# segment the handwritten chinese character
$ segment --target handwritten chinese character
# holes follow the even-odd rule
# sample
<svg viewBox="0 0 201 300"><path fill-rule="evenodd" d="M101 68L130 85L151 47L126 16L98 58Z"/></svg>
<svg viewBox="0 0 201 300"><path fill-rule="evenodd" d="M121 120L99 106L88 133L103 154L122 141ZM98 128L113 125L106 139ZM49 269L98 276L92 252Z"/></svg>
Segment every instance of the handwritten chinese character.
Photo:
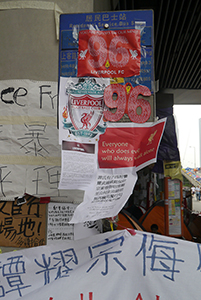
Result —
<svg viewBox="0 0 201 300"><path fill-rule="evenodd" d="M7 166L3 166L1 167L0 168L0 184L1 192L4 197L6 196L4 192L4 188L3 187L4 183L12 183L12 181L4 180L10 175L11 171L7 172L4 176L3 173L3 171L6 167L7 169Z"/></svg>
<svg viewBox="0 0 201 300"><path fill-rule="evenodd" d="M20 223L19 226L19 233L17 234L21 235L21 234L25 237L32 237L34 234L34 230L36 222L30 218L25 217L27 218L22 218ZM39 228L41 225L41 221L38 226Z"/></svg>
<svg viewBox="0 0 201 300"><path fill-rule="evenodd" d="M151 240L149 248L147 249L147 235L143 233L143 238L140 250L135 254L136 258L142 251L143 259L143 276L146 276L146 259L150 259L151 263L150 270L153 271L163 272L164 274L163 276L168 279L172 281L174 281L174 274L176 273L180 273L180 271L176 269L176 263L179 262L184 262L184 260L176 258L176 252L175 247L178 243L174 241L168 241L158 240L154 238L154 235L151 236ZM151 254L147 256L147 251Z"/></svg>
<svg viewBox="0 0 201 300"><path fill-rule="evenodd" d="M56 270L56 276L54 271L54 280L59 279L57 278L65 277L69 276L69 272L73 270L73 266L78 264L78 260L75 251L71 248L66 250L53 252L51 253L51 257L46 258L45 254L42 254L42 262L37 261L35 258L35 263L43 270L41 270L35 273L37 274L44 273L44 285L46 285L50 283L51 282L50 271L55 270Z"/></svg>
<svg viewBox="0 0 201 300"><path fill-rule="evenodd" d="M57 191L59 197L59 194L60 196L59 190L58 188L60 179L61 171L60 167L52 167L50 168L46 169L48 177L48 182L50 185L50 189L53 189Z"/></svg>
<svg viewBox="0 0 201 300"><path fill-rule="evenodd" d="M0 234L4 233L5 238L9 238L9 240L13 241L15 238L17 234L17 230L14 227L12 223L13 223L13 219L12 217L8 217L4 219L4 223L3 221L1 221L0 228Z"/></svg>
<svg viewBox="0 0 201 300"><path fill-rule="evenodd" d="M25 137L19 138L17 139L20 140L24 140L25 142L21 147L21 149L25 149L25 154L29 154L32 153L36 156L39 156L46 157L48 153L49 154L48 150L42 145L41 141L44 140L48 140L48 138L42 137L45 132L47 124L44 122L31 122L27 124L24 124L26 128L28 131L29 132L25 134Z"/></svg>
<svg viewBox="0 0 201 300"><path fill-rule="evenodd" d="M119 244L120 248L122 246L124 241L124 237L122 235L121 237L110 240L109 239L105 239L105 242L88 247L88 249L91 258L96 259L88 269L87 272L91 271L92 268L97 264L99 260L103 257L105 261L105 270L100 273L105 276L106 275L108 274L108 269L109 259L113 259L125 272L126 268L122 263L121 263L117 257L117 255L121 253L123 251L119 250L112 251L113 248Z"/></svg>
<svg viewBox="0 0 201 300"><path fill-rule="evenodd" d="M52 257L53 255L53 260L55 260L55 262L54 266L56 266L58 267L57 272L57 276L56 274L55 280L59 278L69 276L69 271L70 271L74 270L69 266L73 264L72 263L76 265L78 264L78 260L75 252L73 248L72 249L68 249L63 251L59 251L51 253Z"/></svg>
<svg viewBox="0 0 201 300"><path fill-rule="evenodd" d="M0 213L7 215L11 215L7 212L3 211L3 210L7 203L6 201L1 201L0 204Z"/></svg>
<svg viewBox="0 0 201 300"><path fill-rule="evenodd" d="M45 177L46 179L46 171L44 166L40 166L42 167L37 167L33 169L36 173L36 175L34 179L31 181L35 183L35 194L38 195L44 195L46 194L41 194L40 191L40 182L41 184L44 180Z"/></svg>
<svg viewBox="0 0 201 300"><path fill-rule="evenodd" d="M4 295L11 292L18 291L19 296L22 297L22 292L21 290L25 289L31 286L32 285L24 285L23 281L22 280L22 275L25 275L26 273L25 266L25 262L22 260L21 260L23 256L22 255L20 256L15 256L8 258L7 259L8 263L3 264L3 266L0 266L0 267L2 270L2 276L6 278L9 288L6 292L2 286L1 287L3 296Z"/></svg>

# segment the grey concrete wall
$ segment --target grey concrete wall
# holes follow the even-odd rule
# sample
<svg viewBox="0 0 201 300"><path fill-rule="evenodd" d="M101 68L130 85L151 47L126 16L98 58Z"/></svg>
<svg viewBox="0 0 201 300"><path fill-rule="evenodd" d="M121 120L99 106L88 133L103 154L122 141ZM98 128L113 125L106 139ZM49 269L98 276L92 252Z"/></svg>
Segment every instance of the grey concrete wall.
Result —
<svg viewBox="0 0 201 300"><path fill-rule="evenodd" d="M35 8L15 8L16 2L20 3L21 1L9 1L11 4L9 10L5 5L7 1L0 1L0 22L1 26L0 35L1 39L0 56L0 80L13 79L26 79L52 81L58 81L58 41L56 37L56 33L55 14L53 10L49 9L37 9L37 5L44 4L44 1L37 1L22 1L35 6ZM93 12L94 6L94 0L59 0L55 2L47 1L57 4L57 5L63 13Z"/></svg>
<svg viewBox="0 0 201 300"><path fill-rule="evenodd" d="M17 79L27 79L41 81L58 81L58 48L59 44L56 33L55 11L52 9L42 9L37 6L44 5L44 1L23 1L25 4L24 8L17 8L20 4L20 0L16 1L0 1L0 39L1 43L0 52L0 80ZM108 5L110 1L104 1L100 0L95 3L94 0L59 0L55 2L48 1L56 4L62 12L66 14L71 13L75 13L94 12L94 5L100 11L104 11L108 9ZM0 249L5 252L14 250L16 248L10 247L0 247ZM11 3L9 8L7 6L8 2ZM36 8L27 8L27 6L31 6Z"/></svg>

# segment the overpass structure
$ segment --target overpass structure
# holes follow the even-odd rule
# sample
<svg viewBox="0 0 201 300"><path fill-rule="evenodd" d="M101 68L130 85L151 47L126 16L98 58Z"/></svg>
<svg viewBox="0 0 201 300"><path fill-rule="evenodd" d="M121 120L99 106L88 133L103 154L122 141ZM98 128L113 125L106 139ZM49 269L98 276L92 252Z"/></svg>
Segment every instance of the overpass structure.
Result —
<svg viewBox="0 0 201 300"><path fill-rule="evenodd" d="M197 180L196 181L196 177L190 175L185 171L182 169L181 172L184 177L194 186L197 187L195 186L201 187L201 182ZM201 175L200 173L199 175Z"/></svg>

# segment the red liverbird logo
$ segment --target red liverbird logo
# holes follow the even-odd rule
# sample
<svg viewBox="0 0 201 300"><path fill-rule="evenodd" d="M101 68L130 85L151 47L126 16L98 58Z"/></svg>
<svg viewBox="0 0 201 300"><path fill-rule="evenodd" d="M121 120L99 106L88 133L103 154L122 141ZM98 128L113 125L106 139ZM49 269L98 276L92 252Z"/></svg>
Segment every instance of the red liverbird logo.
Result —
<svg viewBox="0 0 201 300"><path fill-rule="evenodd" d="M89 125L90 127L91 125L90 121L94 113L94 111L89 112L91 113L84 113L80 116L82 116L81 121L83 125L82 128L83 130L85 126L85 129L88 129Z"/></svg>

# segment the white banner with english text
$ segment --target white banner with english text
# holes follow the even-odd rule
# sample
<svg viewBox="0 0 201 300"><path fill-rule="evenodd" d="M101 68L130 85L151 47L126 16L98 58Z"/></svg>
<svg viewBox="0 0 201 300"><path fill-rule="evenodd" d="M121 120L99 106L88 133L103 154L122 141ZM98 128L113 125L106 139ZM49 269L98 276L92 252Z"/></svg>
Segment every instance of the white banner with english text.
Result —
<svg viewBox="0 0 201 300"><path fill-rule="evenodd" d="M39 197L50 196L51 200L58 201L72 202L76 199L77 203L81 202L84 194L79 191L72 191L58 190L61 171L61 151L58 139L59 138L57 126L57 103L58 83L46 81L35 81L27 79L17 80L0 80L0 91L1 95L0 108L0 178L1 182L0 191L0 200L9 200L14 201L14 197L21 197L25 193Z"/></svg>

